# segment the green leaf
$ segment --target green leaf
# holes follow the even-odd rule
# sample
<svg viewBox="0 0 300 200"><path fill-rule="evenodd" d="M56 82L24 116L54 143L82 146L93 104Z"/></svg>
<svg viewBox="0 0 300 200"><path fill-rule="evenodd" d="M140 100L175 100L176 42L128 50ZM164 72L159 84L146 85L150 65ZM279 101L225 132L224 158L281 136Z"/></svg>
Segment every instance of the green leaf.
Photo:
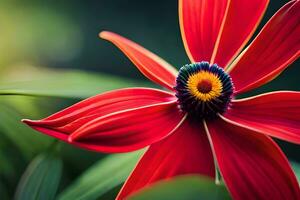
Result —
<svg viewBox="0 0 300 200"><path fill-rule="evenodd" d="M18 185L16 192L15 199L18 200L37 200L41 199L46 200L50 200L54 199L59 183L62 171L62 161L58 158L52 153L43 153L36 157L29 165L23 175Z"/></svg>
<svg viewBox="0 0 300 200"><path fill-rule="evenodd" d="M21 123L20 121L23 117L11 106L1 101L0 104L0 133L10 140L19 150L23 154L24 158L30 159L35 153L43 149L49 145L52 139L44 137L40 134L36 134L33 130Z"/></svg>
<svg viewBox="0 0 300 200"><path fill-rule="evenodd" d="M71 185L60 194L58 198L60 200L68 200L72 199L81 200L92 200L96 199L100 197L114 188L124 182L134 167L142 153L142 151L135 152L124 154L117 154L108 156L95 164L89 169L85 172Z"/></svg>
<svg viewBox="0 0 300 200"><path fill-rule="evenodd" d="M51 70L40 68L39 71L33 71L29 76L27 71L27 75L16 75L5 80L0 82L0 95L16 95L39 96L61 97L68 98L86 98L100 93L106 91L119 88L145 86L145 84L141 82L114 76L101 74L82 72L84 71L62 70ZM18 81L11 81L16 80Z"/></svg>
<svg viewBox="0 0 300 200"><path fill-rule="evenodd" d="M300 185L300 164L295 162L291 162L291 165L295 173L299 183Z"/></svg>
<svg viewBox="0 0 300 200"><path fill-rule="evenodd" d="M214 181L208 178L200 176L181 176L168 180L160 181L152 186L144 189L138 192L129 199L132 200L146 200L150 199L161 200L183 200L181 199L190 200L208 199L211 200L220 200L231 199L224 185L216 185Z"/></svg>

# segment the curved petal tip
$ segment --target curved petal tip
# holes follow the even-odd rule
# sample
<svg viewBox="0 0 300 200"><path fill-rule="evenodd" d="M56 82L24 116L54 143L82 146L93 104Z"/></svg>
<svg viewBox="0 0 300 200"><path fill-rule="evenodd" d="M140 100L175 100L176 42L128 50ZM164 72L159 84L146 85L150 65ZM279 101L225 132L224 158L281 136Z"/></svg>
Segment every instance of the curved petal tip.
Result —
<svg viewBox="0 0 300 200"><path fill-rule="evenodd" d="M100 38L105 39L108 37L109 37L110 34L115 34L109 31L101 31L98 35Z"/></svg>
<svg viewBox="0 0 300 200"><path fill-rule="evenodd" d="M31 126L37 123L39 121L37 120L23 119L20 121L28 125L29 126Z"/></svg>
<svg viewBox="0 0 300 200"><path fill-rule="evenodd" d="M74 140L74 138L70 136L67 138L67 139L69 143L72 143Z"/></svg>
<svg viewBox="0 0 300 200"><path fill-rule="evenodd" d="M99 37L108 41L112 43L124 53L128 58L139 70L143 74L149 79L154 82L172 91L176 83L176 79L178 72L173 66L155 54L146 49L140 45L118 34L108 31L103 31L99 33Z"/></svg>
<svg viewBox="0 0 300 200"><path fill-rule="evenodd" d="M76 134L72 133L72 134L68 136L68 142L73 143L71 142L76 141L80 139L81 134Z"/></svg>

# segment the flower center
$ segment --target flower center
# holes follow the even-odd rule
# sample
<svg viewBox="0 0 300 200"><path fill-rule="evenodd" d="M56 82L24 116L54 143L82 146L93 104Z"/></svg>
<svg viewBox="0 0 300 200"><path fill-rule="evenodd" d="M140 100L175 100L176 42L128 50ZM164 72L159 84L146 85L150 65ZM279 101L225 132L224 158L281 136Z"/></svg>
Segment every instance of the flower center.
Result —
<svg viewBox="0 0 300 200"><path fill-rule="evenodd" d="M205 94L210 92L212 89L212 83L208 80L202 80L202 81L198 83L197 88L200 93L205 93Z"/></svg>
<svg viewBox="0 0 300 200"><path fill-rule="evenodd" d="M199 62L201 63L196 63L184 65L179 71L178 76L176 80L176 95L178 99L181 109L189 114L194 117L200 119L212 119L216 117L218 113L223 113L226 111L231 99L233 92L233 85L230 76L221 68L215 64L210 66L208 62Z"/></svg>

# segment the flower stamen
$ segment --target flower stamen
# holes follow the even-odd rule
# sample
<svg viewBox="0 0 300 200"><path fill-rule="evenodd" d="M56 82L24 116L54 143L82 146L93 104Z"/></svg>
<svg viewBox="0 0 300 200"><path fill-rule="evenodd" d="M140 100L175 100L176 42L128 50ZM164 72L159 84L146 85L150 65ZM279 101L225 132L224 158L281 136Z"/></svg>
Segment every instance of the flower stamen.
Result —
<svg viewBox="0 0 300 200"><path fill-rule="evenodd" d="M223 69L219 67L215 64L211 66L206 62L200 62L202 63L197 63L185 65L180 69L179 74L176 81L177 84L175 88L179 103L182 110L187 112L192 115L198 117L202 119L214 118L219 113L225 112L230 101L233 93L233 85L231 79L228 74L225 73Z"/></svg>

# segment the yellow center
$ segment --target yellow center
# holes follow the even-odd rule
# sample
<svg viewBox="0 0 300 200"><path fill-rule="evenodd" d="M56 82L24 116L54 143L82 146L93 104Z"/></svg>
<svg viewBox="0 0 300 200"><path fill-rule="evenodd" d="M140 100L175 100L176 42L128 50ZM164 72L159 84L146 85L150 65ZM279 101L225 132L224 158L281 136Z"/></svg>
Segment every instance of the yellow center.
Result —
<svg viewBox="0 0 300 200"><path fill-rule="evenodd" d="M223 89L221 80L214 74L210 72L206 71L201 71L197 73L190 76L188 80L187 85L191 94L197 98L197 99L205 102L213 99L220 96L222 92L222 88Z"/></svg>

